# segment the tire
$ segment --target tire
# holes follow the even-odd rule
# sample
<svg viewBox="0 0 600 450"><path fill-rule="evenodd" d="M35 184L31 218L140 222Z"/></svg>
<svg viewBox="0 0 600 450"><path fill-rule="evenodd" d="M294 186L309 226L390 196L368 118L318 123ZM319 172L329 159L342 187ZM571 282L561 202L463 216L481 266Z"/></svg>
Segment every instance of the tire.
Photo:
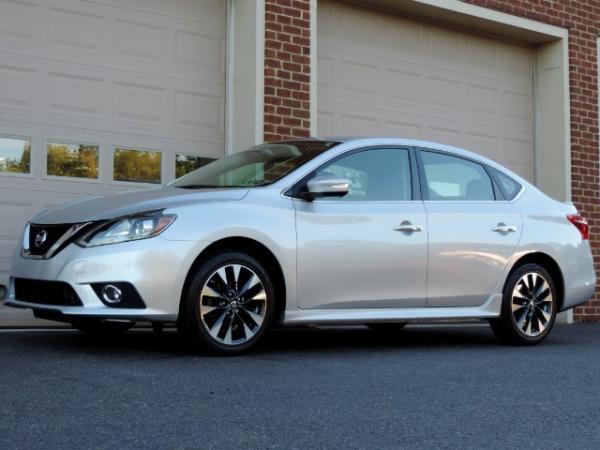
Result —
<svg viewBox="0 0 600 450"><path fill-rule="evenodd" d="M70 324L84 334L91 337L98 338L114 337L122 335L136 324L132 322L118 322L106 321L99 319L84 319L79 319L75 320Z"/></svg>
<svg viewBox="0 0 600 450"><path fill-rule="evenodd" d="M494 333L501 342L511 345L537 345L547 337L555 321L558 307L558 297L554 281L551 276L542 266L535 264L525 264L514 271L509 278L504 288L500 317L496 319L491 319L490 324Z"/></svg>
<svg viewBox="0 0 600 450"><path fill-rule="evenodd" d="M230 251L226 251L211 257L194 273L182 301L178 323L179 331L193 348L204 353L219 355L236 355L246 352L257 345L271 326L273 316L275 292L270 276L260 262L245 253Z"/></svg>
<svg viewBox="0 0 600 450"><path fill-rule="evenodd" d="M388 323L383 322L381 323L367 323L364 325L373 331L379 333L394 333L399 331L403 329L407 324L406 322Z"/></svg>

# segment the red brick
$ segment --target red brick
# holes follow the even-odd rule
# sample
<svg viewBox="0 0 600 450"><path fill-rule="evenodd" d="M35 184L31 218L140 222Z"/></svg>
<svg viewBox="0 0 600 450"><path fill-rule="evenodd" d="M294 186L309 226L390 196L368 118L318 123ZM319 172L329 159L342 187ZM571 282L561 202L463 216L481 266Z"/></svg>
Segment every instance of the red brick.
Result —
<svg viewBox="0 0 600 450"><path fill-rule="evenodd" d="M309 96L310 72L310 59L307 55L310 50L310 0L266 0L265 27L268 31L265 36L265 112L264 139L269 141L308 136L310 128L310 100Z"/></svg>

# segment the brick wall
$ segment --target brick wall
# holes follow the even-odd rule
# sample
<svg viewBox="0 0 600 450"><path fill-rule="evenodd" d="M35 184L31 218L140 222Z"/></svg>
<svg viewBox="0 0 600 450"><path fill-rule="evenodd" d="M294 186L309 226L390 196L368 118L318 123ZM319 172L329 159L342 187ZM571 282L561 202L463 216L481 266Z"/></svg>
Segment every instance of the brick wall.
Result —
<svg viewBox="0 0 600 450"><path fill-rule="evenodd" d="M598 83L597 60L597 38L600 34L600 0L462 0L468 3L490 8L569 29L570 88L571 108L572 193L574 202L579 210L590 222L592 233L591 242L596 263L596 271L600 274L600 165L598 133ZM600 320L600 294L597 290L595 298L584 306L576 309L575 320Z"/></svg>
<svg viewBox="0 0 600 450"><path fill-rule="evenodd" d="M598 82L596 40L600 33L600 0L462 0L469 3L555 25L569 30L572 160L573 200L582 214L589 219L592 230L591 242L596 263L597 272L600 273L600 175L598 129ZM309 136L310 102L309 92L310 70L310 17L309 0L266 0L265 96L265 141L272 141L284 138ZM600 293L596 293L596 298L574 312L576 320L600 320Z"/></svg>
<svg viewBox="0 0 600 450"><path fill-rule="evenodd" d="M265 7L266 11L265 69L265 100L264 137L265 141L274 141L284 139L310 136L310 99L309 95L310 73L310 0L266 0Z"/></svg>

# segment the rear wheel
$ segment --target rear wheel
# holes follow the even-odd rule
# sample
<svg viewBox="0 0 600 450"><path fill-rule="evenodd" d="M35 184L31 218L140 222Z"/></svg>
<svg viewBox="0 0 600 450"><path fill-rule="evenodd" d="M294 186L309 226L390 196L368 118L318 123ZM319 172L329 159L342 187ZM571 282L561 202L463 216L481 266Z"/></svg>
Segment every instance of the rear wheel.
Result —
<svg viewBox="0 0 600 450"><path fill-rule="evenodd" d="M365 323L366 326L373 331L381 333L390 333L397 332L404 328L408 324L405 322L391 323L387 323Z"/></svg>
<svg viewBox="0 0 600 450"><path fill-rule="evenodd" d="M258 343L270 326L273 314L274 302L274 289L269 274L257 260L244 253L228 251L212 257L194 274L182 305L178 327L181 332L195 348L208 353L227 355L235 355L248 350Z"/></svg>
<svg viewBox="0 0 600 450"><path fill-rule="evenodd" d="M550 275L542 266L535 264L525 264L514 271L505 286L501 311L501 316L497 319L490 320L490 324L496 336L504 343L515 345L536 345L546 338L554 323L558 307L558 298L554 281Z"/></svg>
<svg viewBox="0 0 600 450"><path fill-rule="evenodd" d="M72 326L74 327L86 335L92 337L114 337L123 334L136 324L132 322L123 322L107 321L99 319L86 319L77 319L72 322Z"/></svg>

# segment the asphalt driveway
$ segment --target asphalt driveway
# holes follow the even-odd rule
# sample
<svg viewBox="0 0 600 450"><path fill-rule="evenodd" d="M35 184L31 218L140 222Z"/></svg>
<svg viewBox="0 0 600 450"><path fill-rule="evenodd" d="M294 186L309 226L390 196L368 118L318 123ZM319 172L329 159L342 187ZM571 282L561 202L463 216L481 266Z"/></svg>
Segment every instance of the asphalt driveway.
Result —
<svg viewBox="0 0 600 450"><path fill-rule="evenodd" d="M187 354L174 331L156 335L149 331L135 331L114 342L94 342L73 331L0 331L0 448L278 448L285 449L334 448L512 448L527 449L600 448L600 324L558 325L544 345L532 348L501 347L486 326L436 328L412 326L392 336L378 335L364 328L274 331L259 351L240 358L210 358Z"/></svg>

